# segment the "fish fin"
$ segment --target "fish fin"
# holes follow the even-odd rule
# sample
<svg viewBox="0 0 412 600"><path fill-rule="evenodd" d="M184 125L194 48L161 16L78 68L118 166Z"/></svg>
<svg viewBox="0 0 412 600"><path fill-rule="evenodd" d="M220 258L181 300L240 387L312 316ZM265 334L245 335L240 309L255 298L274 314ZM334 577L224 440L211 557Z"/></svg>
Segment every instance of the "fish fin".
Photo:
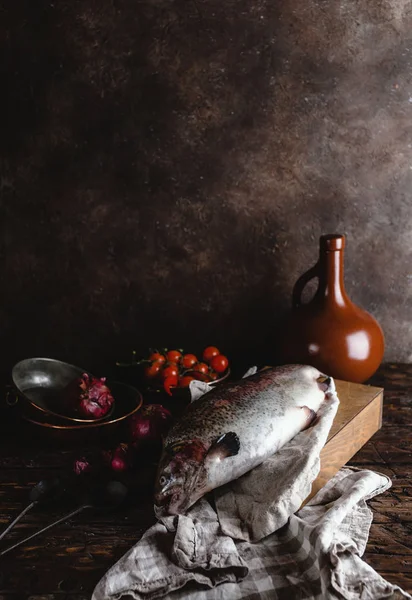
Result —
<svg viewBox="0 0 412 600"><path fill-rule="evenodd" d="M306 422L302 430L303 431L313 425L314 425L317 418L317 413L312 409L305 405L305 406L301 407L301 410L303 410L305 414L306 418Z"/></svg>
<svg viewBox="0 0 412 600"><path fill-rule="evenodd" d="M227 432L219 437L211 446L207 454L206 459L209 460L221 460L230 456L234 456L238 454L240 447L240 442L238 437L236 433L232 432Z"/></svg>

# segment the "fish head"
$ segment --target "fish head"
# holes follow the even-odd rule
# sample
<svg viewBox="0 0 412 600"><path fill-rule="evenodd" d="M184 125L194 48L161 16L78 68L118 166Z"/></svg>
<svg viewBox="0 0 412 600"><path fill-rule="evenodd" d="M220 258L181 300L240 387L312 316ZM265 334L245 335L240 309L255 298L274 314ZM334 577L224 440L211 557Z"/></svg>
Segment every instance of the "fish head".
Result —
<svg viewBox="0 0 412 600"><path fill-rule="evenodd" d="M188 508L194 504L199 498L207 492L207 479L204 464L204 460L207 453L207 448L201 440L194 439L171 444L164 449L156 477L154 499L155 503L154 510L158 518L168 515L184 514Z"/></svg>

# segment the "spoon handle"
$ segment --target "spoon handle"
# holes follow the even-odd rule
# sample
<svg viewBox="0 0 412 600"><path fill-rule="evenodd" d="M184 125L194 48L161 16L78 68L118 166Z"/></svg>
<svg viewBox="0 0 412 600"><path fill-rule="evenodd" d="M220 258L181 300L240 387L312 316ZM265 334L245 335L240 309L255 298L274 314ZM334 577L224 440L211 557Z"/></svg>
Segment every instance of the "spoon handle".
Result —
<svg viewBox="0 0 412 600"><path fill-rule="evenodd" d="M36 505L36 502L32 502L27 506L26 506L14 520L10 522L8 526L6 528L0 535L0 540L2 540L6 535L23 517L26 514Z"/></svg>
<svg viewBox="0 0 412 600"><path fill-rule="evenodd" d="M23 539L11 546L0 552L0 556L4 555L23 544L24 544L36 537L40 535L63 522L64 522L78 514L87 508L91 508L91 504L86 504L81 506L62 517L27 537Z"/></svg>

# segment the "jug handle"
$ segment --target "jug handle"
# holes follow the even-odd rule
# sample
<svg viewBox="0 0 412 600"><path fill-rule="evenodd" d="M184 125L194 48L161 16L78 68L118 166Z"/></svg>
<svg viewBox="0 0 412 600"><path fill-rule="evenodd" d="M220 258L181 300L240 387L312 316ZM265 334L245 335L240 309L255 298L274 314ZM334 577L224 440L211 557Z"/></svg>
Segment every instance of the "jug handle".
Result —
<svg viewBox="0 0 412 600"><path fill-rule="evenodd" d="M301 296L304 289L308 282L318 276L319 272L319 263L316 263L315 265L302 275L299 278L296 282L293 289L292 296L292 304L293 308L299 308L302 304Z"/></svg>

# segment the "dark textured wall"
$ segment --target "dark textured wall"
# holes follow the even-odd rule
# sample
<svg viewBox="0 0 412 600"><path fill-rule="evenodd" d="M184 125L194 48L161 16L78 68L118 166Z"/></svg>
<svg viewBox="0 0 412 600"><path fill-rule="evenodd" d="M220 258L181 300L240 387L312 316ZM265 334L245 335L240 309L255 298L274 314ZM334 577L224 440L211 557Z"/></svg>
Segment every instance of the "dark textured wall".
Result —
<svg viewBox="0 0 412 600"><path fill-rule="evenodd" d="M87 366L111 361L124 350L162 343L195 346L211 342L223 345L228 353L270 348L271 332L288 305L293 281L316 260L318 235L339 231L347 234L346 283L351 297L378 317L386 333L388 359L412 359L411 287L412 277L412 3L401 0L284 1L264 0L64 0L46 1L19 0L2 4L0 27L2 66L0 151L1 222L0 253L1 280L0 329L6 370L18 357L49 354Z"/></svg>

